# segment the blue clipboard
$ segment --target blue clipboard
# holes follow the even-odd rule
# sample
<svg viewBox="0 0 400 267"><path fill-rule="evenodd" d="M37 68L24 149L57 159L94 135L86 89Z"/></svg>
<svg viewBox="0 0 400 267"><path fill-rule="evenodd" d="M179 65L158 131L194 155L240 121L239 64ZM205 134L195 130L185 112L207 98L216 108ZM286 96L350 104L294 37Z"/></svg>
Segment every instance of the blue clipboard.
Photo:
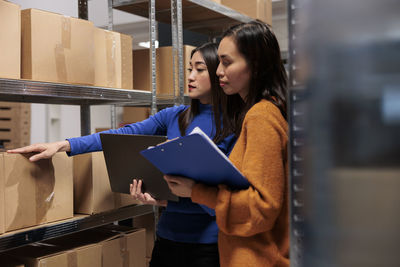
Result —
<svg viewBox="0 0 400 267"><path fill-rule="evenodd" d="M249 184L247 180L234 166L212 141L209 137L197 128L191 134L147 149L140 152L143 156L163 173L171 175L183 176L208 185L214 185L223 184L227 185L233 189L244 189L248 188Z"/></svg>

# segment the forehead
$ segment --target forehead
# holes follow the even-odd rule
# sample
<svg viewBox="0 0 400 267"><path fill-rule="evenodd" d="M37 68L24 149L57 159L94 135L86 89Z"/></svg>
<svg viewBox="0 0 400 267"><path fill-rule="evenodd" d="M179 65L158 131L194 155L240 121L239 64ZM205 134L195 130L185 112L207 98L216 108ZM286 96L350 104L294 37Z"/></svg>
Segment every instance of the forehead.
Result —
<svg viewBox="0 0 400 267"><path fill-rule="evenodd" d="M199 51L196 51L193 55L191 59L191 63L205 63L204 59L202 55Z"/></svg>
<svg viewBox="0 0 400 267"><path fill-rule="evenodd" d="M221 41L218 48L218 56L222 57L225 56L235 57L236 56L240 56L240 54L237 48L236 43L233 38L234 37L229 36L228 37L224 37Z"/></svg>

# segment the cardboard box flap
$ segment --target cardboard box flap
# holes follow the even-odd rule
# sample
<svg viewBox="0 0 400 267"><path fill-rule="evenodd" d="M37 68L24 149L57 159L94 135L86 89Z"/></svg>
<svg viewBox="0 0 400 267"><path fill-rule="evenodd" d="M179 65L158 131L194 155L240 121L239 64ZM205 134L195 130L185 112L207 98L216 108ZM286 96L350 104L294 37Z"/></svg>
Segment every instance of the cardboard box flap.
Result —
<svg viewBox="0 0 400 267"><path fill-rule="evenodd" d="M19 259L32 259L34 258L39 260L45 258L50 257L64 253L67 251L69 251L59 246L47 243L39 242L31 244L12 250L6 252L6 254L15 257Z"/></svg>
<svg viewBox="0 0 400 267"><path fill-rule="evenodd" d="M99 232L94 229L87 229L89 230L82 231L58 238L46 241L50 244L72 249L80 247L87 246L94 243L98 243L113 239L121 235L120 233L114 232Z"/></svg>

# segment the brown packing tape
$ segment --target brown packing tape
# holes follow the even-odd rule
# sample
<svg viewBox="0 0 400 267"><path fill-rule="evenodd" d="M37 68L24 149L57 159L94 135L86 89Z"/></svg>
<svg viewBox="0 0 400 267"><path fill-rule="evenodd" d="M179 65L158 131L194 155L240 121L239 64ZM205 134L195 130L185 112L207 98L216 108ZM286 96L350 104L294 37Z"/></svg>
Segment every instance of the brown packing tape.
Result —
<svg viewBox="0 0 400 267"><path fill-rule="evenodd" d="M115 38L116 34L112 32L108 31L106 31L106 54L107 74L107 86L112 87L116 87L116 40Z"/></svg>
<svg viewBox="0 0 400 267"><path fill-rule="evenodd" d="M35 194L36 204L36 223L39 224L47 222L47 211L51 208L53 201L54 197L55 177L55 173L54 166L51 159L47 159L45 160L41 160L37 162L35 167L34 176L36 180L36 190Z"/></svg>
<svg viewBox="0 0 400 267"><path fill-rule="evenodd" d="M56 66L57 78L59 82L67 82L68 80L66 62L65 49L71 49L71 18L64 16L62 17L61 18L61 44L57 44L55 48L55 56Z"/></svg>
<svg viewBox="0 0 400 267"><path fill-rule="evenodd" d="M77 252L75 251L70 251L68 252L67 253L67 267L78 267L78 265Z"/></svg>
<svg viewBox="0 0 400 267"><path fill-rule="evenodd" d="M71 18L69 17L64 16L61 18L62 26L61 32L62 38L62 43L63 48L67 49L71 49Z"/></svg>
<svg viewBox="0 0 400 267"><path fill-rule="evenodd" d="M127 243L127 238L125 234L123 233L121 233L120 240L120 249L121 257L123 260L123 267L128 267L130 266L129 261L129 253Z"/></svg>
<svg viewBox="0 0 400 267"><path fill-rule="evenodd" d="M56 66L57 78L59 82L66 82L68 81L67 78L66 61L65 56L64 49L62 45L57 44L55 48L55 54Z"/></svg>

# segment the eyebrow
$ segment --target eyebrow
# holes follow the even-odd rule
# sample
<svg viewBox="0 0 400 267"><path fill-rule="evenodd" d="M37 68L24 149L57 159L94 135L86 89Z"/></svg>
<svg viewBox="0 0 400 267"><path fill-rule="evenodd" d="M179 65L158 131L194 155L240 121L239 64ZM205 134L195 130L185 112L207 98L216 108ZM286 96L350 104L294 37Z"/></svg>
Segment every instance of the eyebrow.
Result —
<svg viewBox="0 0 400 267"><path fill-rule="evenodd" d="M197 61L193 64L196 65L205 65L206 66L205 62L199 61ZM190 66L192 66L192 63L190 63Z"/></svg>

